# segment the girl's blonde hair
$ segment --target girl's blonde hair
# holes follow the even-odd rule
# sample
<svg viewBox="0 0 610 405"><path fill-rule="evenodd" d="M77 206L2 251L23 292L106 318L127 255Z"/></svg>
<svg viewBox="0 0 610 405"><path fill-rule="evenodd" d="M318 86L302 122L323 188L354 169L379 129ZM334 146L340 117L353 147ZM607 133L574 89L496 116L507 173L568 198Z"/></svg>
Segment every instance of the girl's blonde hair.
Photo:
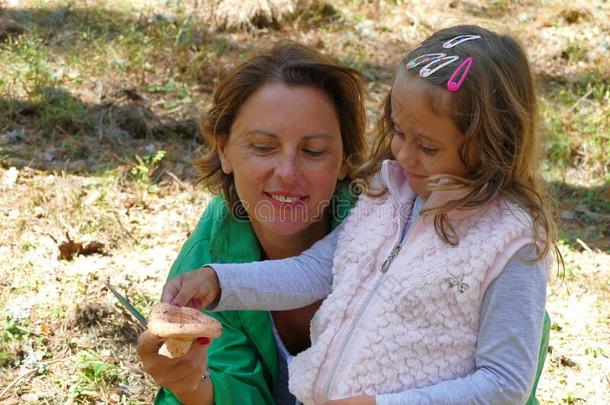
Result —
<svg viewBox="0 0 610 405"><path fill-rule="evenodd" d="M459 62L470 56L474 59L471 69L459 90L450 94L449 112L440 112L435 98L439 96L437 90L431 94L432 108L438 115L448 114L465 136L459 155L468 172L467 178L446 175L433 177L428 180L429 190L468 189L468 193L463 197L440 206L425 210L423 214L433 214L436 231L443 240L453 245L458 242L456 233L448 219L447 212L454 209L466 209L480 206L499 194L523 208L532 218L535 243L539 246L537 260L543 258L552 249L561 260L557 245L557 228L553 217L551 200L540 178L541 144L538 128L538 108L532 73L526 55L519 43L512 37L498 34L477 26L468 25L443 29L425 40L405 57L398 70L409 79L416 80L421 65L410 71L407 66L408 62L422 55L443 52L448 55L458 55L460 60L423 79L437 87L446 89L447 83ZM390 147L392 126L390 94L383 101L382 114L378 122L378 138L372 150L372 157L362 169L363 176L370 178L379 171L383 160L393 158ZM449 49L443 49L443 43L459 35L481 35L480 39L467 41ZM441 177L447 180L441 184L437 183Z"/></svg>

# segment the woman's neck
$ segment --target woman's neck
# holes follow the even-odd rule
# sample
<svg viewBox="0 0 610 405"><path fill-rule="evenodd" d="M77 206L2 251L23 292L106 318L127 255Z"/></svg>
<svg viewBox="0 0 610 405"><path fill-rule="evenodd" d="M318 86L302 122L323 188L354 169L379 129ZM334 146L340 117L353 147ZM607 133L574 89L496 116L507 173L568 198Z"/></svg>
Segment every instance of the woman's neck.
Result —
<svg viewBox="0 0 610 405"><path fill-rule="evenodd" d="M269 233L252 223L253 228L258 240L267 259L277 260L298 255L309 248L316 242L328 234L330 230L330 216L326 213L321 220L312 224L295 234L291 235L281 235Z"/></svg>

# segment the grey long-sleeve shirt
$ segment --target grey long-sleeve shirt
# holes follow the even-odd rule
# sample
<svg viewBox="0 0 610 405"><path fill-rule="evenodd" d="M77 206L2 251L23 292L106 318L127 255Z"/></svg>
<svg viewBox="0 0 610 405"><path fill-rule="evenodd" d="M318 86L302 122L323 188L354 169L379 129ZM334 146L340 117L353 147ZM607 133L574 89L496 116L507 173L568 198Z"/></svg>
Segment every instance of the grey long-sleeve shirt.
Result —
<svg viewBox="0 0 610 405"><path fill-rule="evenodd" d="M485 294L480 315L480 327L475 356L476 369L471 375L458 379L445 381L431 386L388 394L381 393L376 396L376 403L380 405L419 404L523 404L528 398L534 378L541 338L546 294L546 275L541 265L527 261L535 256L534 246L530 245L523 248L514 255L497 278L489 286ZM258 262L250 264L216 264L212 266L217 271L222 291L221 299L214 310L245 309L270 310L283 310L301 307L325 297L331 292L333 260L341 225L336 230L297 257L281 260Z"/></svg>

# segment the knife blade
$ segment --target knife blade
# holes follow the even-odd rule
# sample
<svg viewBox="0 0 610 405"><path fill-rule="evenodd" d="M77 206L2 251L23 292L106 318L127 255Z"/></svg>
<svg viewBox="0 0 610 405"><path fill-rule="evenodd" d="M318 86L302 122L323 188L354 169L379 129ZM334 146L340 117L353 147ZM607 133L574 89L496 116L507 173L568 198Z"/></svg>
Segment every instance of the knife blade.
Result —
<svg viewBox="0 0 610 405"><path fill-rule="evenodd" d="M118 300L136 319L144 328L147 328L147 322L146 318L129 302L129 300L122 295L108 282L106 284L108 289L113 293Z"/></svg>

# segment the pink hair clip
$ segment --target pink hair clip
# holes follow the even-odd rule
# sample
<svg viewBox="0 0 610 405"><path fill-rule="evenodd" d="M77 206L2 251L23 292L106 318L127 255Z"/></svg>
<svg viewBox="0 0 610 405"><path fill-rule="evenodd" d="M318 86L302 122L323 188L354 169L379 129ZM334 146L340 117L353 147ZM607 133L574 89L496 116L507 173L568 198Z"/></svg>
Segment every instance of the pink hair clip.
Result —
<svg viewBox="0 0 610 405"><path fill-rule="evenodd" d="M446 56L446 54L444 53L431 53L427 54L421 55L411 60L407 65L407 69L410 70L424 63L428 63L431 61L433 61Z"/></svg>
<svg viewBox="0 0 610 405"><path fill-rule="evenodd" d="M426 78L440 69L454 62L459 59L459 56L455 55L451 56L447 56L433 60L422 68L419 72L419 77Z"/></svg>
<svg viewBox="0 0 610 405"><path fill-rule="evenodd" d="M443 48L448 49L456 46L464 42L472 40L480 39L482 37L479 35L473 35L467 34L469 35L460 35L453 38L447 41L443 44Z"/></svg>
<svg viewBox="0 0 610 405"><path fill-rule="evenodd" d="M447 89L451 92L455 92L460 89L464 81L470 70L473 63L473 57L469 56L458 66L452 74L447 83ZM463 72L457 82L455 80L459 73L463 68Z"/></svg>

